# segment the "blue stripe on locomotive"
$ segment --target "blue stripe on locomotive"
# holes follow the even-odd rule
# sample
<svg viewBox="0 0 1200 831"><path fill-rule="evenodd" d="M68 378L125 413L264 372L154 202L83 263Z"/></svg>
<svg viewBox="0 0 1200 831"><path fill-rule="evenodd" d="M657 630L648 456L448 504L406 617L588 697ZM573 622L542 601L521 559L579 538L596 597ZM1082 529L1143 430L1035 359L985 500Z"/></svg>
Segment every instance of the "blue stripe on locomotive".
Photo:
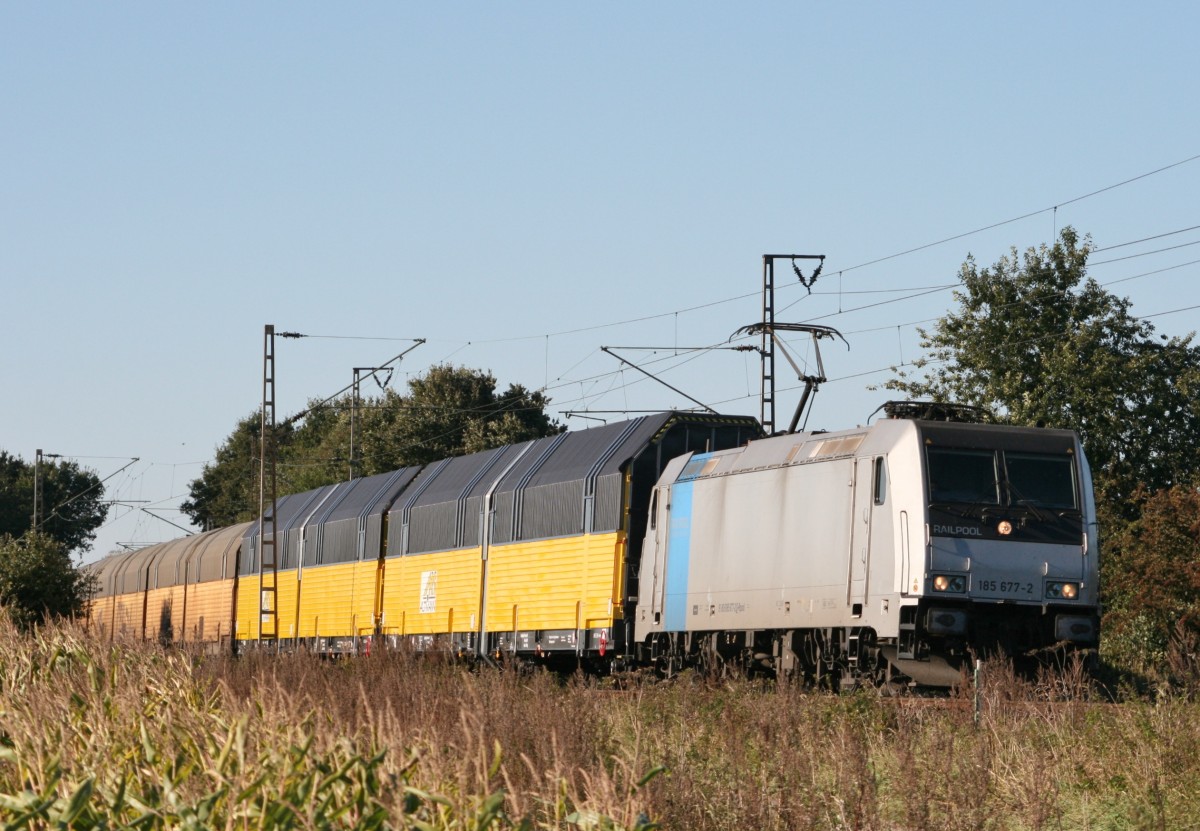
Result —
<svg viewBox="0 0 1200 831"><path fill-rule="evenodd" d="M670 523L665 582L665 628L669 631L679 631L685 629L690 553L690 543L693 497L693 482L677 482L671 489Z"/></svg>

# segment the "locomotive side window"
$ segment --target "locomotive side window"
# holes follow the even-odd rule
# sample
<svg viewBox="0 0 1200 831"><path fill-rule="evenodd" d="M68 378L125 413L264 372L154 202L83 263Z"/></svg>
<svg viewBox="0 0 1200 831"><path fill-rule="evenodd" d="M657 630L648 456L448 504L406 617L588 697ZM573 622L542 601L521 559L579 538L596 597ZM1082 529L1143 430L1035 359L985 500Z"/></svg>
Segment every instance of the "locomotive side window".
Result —
<svg viewBox="0 0 1200 831"><path fill-rule="evenodd" d="M886 499L886 470L884 462L884 457L880 456L875 459L874 470L874 504L878 506L883 505Z"/></svg>
<svg viewBox="0 0 1200 831"><path fill-rule="evenodd" d="M1032 504L1036 506L1054 509L1073 509L1078 507L1073 461L1069 456L1038 455L1007 452L1004 457L1012 504Z"/></svg>
<svg viewBox="0 0 1200 831"><path fill-rule="evenodd" d="M962 450L930 447L927 453L930 498L931 502L969 503L995 505L1000 503L996 458L996 453L988 451Z"/></svg>

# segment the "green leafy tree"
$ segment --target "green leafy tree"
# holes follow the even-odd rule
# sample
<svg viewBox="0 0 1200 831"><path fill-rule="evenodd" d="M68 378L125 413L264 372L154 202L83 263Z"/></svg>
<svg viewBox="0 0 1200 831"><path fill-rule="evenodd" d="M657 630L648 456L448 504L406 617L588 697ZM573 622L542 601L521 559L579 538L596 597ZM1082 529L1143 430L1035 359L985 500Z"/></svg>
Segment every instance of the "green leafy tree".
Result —
<svg viewBox="0 0 1200 831"><path fill-rule="evenodd" d="M1188 338L1155 337L1154 326L1131 315L1129 300L1112 295L1085 274L1091 244L1066 227L1055 245L1029 249L1020 257L1015 249L990 268L981 268L969 257L959 273L961 288L954 292L958 307L937 321L932 330L920 330L927 357L915 363L916 371L901 372L885 386L913 397L984 406L1011 423L1071 428L1079 432L1092 465L1101 502L1128 519L1136 512L1130 499L1140 485L1152 491L1195 480L1200 458L1200 353Z"/></svg>
<svg viewBox="0 0 1200 831"><path fill-rule="evenodd" d="M326 406L318 406L318 401L310 401L308 411L285 439L285 447L277 470L278 486L282 493L301 492L347 479L350 473L350 400L348 395ZM355 457L361 457L362 411L355 410ZM360 464L355 471L355 475L364 475ZM360 408L366 403L360 399Z"/></svg>
<svg viewBox="0 0 1200 831"><path fill-rule="evenodd" d="M81 614L94 592L94 579L87 571L76 568L71 559L68 547L48 534L31 532L18 539L8 534L0 535L0 603L19 626L26 628L52 617L69 617Z"/></svg>
<svg viewBox="0 0 1200 831"><path fill-rule="evenodd" d="M1134 497L1139 510L1137 519L1117 529L1108 537L1105 552L1103 581L1110 599L1104 623L1107 652L1125 666L1141 671L1162 665L1174 638L1178 647L1200 639L1200 493L1193 487L1179 486L1151 493L1141 488Z"/></svg>
<svg viewBox="0 0 1200 831"><path fill-rule="evenodd" d="M41 526L38 530L64 545L69 552L84 549L93 542L97 530L105 521L110 507L104 501L104 492L99 477L72 461L47 459L42 462L37 473L41 488L40 512ZM18 538L32 529L34 466L4 451L0 451L0 533Z"/></svg>
<svg viewBox="0 0 1200 831"><path fill-rule="evenodd" d="M354 409L354 475L365 476L557 433L563 429L544 412L550 401L542 394L514 384L498 395L495 378L489 372L441 364L409 382L407 395L388 389L378 396L361 398ZM344 480L349 477L351 400L348 395L320 406L314 400L301 420L277 427L277 486L279 495L303 491ZM253 519L258 512L259 438L260 420L257 413L242 420L219 450L215 459L190 486L190 499L181 506L194 522L209 528Z"/></svg>
<svg viewBox="0 0 1200 831"><path fill-rule="evenodd" d="M542 393L530 392L520 385L512 385L502 394L496 395L496 380L491 374L463 367L433 366L426 375L410 380L408 396L401 396L389 390L363 420L362 454L365 470L378 473L407 465L422 464L556 433L563 430L544 413L549 401Z"/></svg>

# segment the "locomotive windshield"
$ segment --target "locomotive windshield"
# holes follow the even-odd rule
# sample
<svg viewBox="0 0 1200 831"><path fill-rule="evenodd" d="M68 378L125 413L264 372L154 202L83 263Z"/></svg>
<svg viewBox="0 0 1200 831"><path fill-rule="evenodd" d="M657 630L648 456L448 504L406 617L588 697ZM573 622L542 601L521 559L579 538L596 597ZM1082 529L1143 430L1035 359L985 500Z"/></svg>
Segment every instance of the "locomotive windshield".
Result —
<svg viewBox="0 0 1200 831"><path fill-rule="evenodd" d="M1012 504L1028 504L1053 509L1074 509L1078 505L1071 457L1025 454L1006 452L1004 456L1007 480Z"/></svg>
<svg viewBox="0 0 1200 831"><path fill-rule="evenodd" d="M930 495L932 503L944 502L998 505L1000 501L999 480L996 467L996 453L988 451L976 451L936 449L930 448L928 455Z"/></svg>
<svg viewBox="0 0 1200 831"><path fill-rule="evenodd" d="M927 454L930 502L996 506L1027 506L1056 510L1077 509L1078 501L1072 456L1061 455L941 448L929 447Z"/></svg>

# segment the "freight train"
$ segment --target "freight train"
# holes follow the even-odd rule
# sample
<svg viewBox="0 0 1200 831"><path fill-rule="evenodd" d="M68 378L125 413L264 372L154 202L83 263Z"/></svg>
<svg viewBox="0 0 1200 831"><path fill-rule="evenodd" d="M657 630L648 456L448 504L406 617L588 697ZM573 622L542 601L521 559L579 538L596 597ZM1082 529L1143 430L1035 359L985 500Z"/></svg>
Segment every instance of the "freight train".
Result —
<svg viewBox="0 0 1200 831"><path fill-rule="evenodd" d="M1078 437L1070 431L950 421L949 410L897 405L868 427L765 436L754 418L671 412L566 433L286 496L276 505L276 569L263 573L258 521L213 531L102 559L95 567L100 589L90 608L89 624L104 637L150 639L237 651L269 648L344 655L389 647L448 651L460 656L606 671L651 668L664 674L695 666L732 667L843 687L891 680L942 686L953 684L971 657L999 651L1015 657L1094 649L1098 642L1098 540L1089 469Z"/></svg>

